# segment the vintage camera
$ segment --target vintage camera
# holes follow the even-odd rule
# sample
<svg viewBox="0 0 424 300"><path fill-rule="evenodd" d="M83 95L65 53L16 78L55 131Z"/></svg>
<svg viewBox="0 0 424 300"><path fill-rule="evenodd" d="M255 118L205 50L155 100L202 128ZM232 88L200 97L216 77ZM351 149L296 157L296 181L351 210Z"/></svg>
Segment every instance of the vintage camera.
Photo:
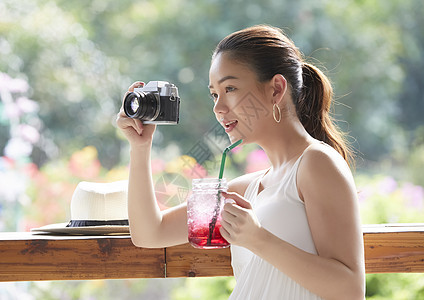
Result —
<svg viewBox="0 0 424 300"><path fill-rule="evenodd" d="M174 84L163 81L151 81L141 88L135 88L133 92L128 93L125 97L123 107L127 116L131 118L139 119L146 124L178 124L179 120L179 114L180 98L178 94L178 89Z"/></svg>

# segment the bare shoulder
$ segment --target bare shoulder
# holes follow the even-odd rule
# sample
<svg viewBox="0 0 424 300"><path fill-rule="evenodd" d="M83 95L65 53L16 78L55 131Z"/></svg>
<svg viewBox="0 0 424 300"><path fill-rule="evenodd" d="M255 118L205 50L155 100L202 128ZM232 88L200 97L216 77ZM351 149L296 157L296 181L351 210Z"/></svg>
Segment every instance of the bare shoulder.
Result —
<svg viewBox="0 0 424 300"><path fill-rule="evenodd" d="M308 148L303 157L300 165L299 166L299 170L301 167L303 171L316 172L325 172L326 170L333 171L337 171L343 174L347 175L351 175L350 169L348 165L344 159L335 149L330 146L325 144L317 143Z"/></svg>
<svg viewBox="0 0 424 300"><path fill-rule="evenodd" d="M333 148L325 144L317 143L308 148L304 154L299 166L297 178L300 194L304 190L318 188L321 190L326 188L333 188L338 185L338 186L343 185L344 187L349 189L354 188L354 180L350 168L342 156Z"/></svg>
<svg viewBox="0 0 424 300"><path fill-rule="evenodd" d="M228 187L229 192L235 192L243 196L246 190L248 185L259 176L263 174L267 170L263 170L255 172L246 174L231 180L229 183L229 189Z"/></svg>

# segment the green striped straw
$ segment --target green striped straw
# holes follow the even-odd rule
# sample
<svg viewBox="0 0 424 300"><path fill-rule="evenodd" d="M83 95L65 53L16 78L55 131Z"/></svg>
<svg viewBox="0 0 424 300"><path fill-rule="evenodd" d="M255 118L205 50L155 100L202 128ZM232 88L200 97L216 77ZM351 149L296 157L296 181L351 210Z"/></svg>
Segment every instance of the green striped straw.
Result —
<svg viewBox="0 0 424 300"><path fill-rule="evenodd" d="M223 152L220 169L219 175L218 192L217 202L214 210L214 214L210 223L209 224L209 233L207 241L207 245L210 245L211 243L213 232L214 231L218 216L219 212L221 197L221 193L220 189L221 185L221 179L223 178L223 174L225 165L226 157L227 153L234 148L242 143L243 139L241 139L227 147Z"/></svg>
<svg viewBox="0 0 424 300"><path fill-rule="evenodd" d="M217 178L221 179L223 178L223 174L225 165L226 157L227 153L234 148L242 143L244 141L241 139L236 142L225 148L225 150L223 151L220 168L219 177Z"/></svg>

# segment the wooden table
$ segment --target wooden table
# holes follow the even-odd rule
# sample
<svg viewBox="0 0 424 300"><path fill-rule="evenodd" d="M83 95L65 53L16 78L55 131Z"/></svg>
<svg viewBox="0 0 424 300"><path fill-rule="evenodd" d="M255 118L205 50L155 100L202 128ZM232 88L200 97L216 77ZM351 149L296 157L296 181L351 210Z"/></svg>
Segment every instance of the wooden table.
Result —
<svg viewBox="0 0 424 300"><path fill-rule="evenodd" d="M129 236L60 236L33 234L26 232L15 232L11 233L0 233L0 281L73 280L104 279L185 277L206 276L232 276L232 270L230 264L230 249L210 250L202 250L196 249L187 244L173 247L156 249L137 248L132 243ZM366 273L385 273L424 272L424 222L423 224L379 225L367 225L363 227L366 264Z"/></svg>

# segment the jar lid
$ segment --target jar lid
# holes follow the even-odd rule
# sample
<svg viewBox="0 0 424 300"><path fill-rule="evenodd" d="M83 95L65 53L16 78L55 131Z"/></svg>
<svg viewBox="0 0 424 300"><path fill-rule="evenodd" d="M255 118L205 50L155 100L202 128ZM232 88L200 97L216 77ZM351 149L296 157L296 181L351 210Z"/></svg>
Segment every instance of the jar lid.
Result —
<svg viewBox="0 0 424 300"><path fill-rule="evenodd" d="M226 178L219 179L217 178L202 178L198 179L194 179L192 180L193 190L225 190L228 188L228 184Z"/></svg>

